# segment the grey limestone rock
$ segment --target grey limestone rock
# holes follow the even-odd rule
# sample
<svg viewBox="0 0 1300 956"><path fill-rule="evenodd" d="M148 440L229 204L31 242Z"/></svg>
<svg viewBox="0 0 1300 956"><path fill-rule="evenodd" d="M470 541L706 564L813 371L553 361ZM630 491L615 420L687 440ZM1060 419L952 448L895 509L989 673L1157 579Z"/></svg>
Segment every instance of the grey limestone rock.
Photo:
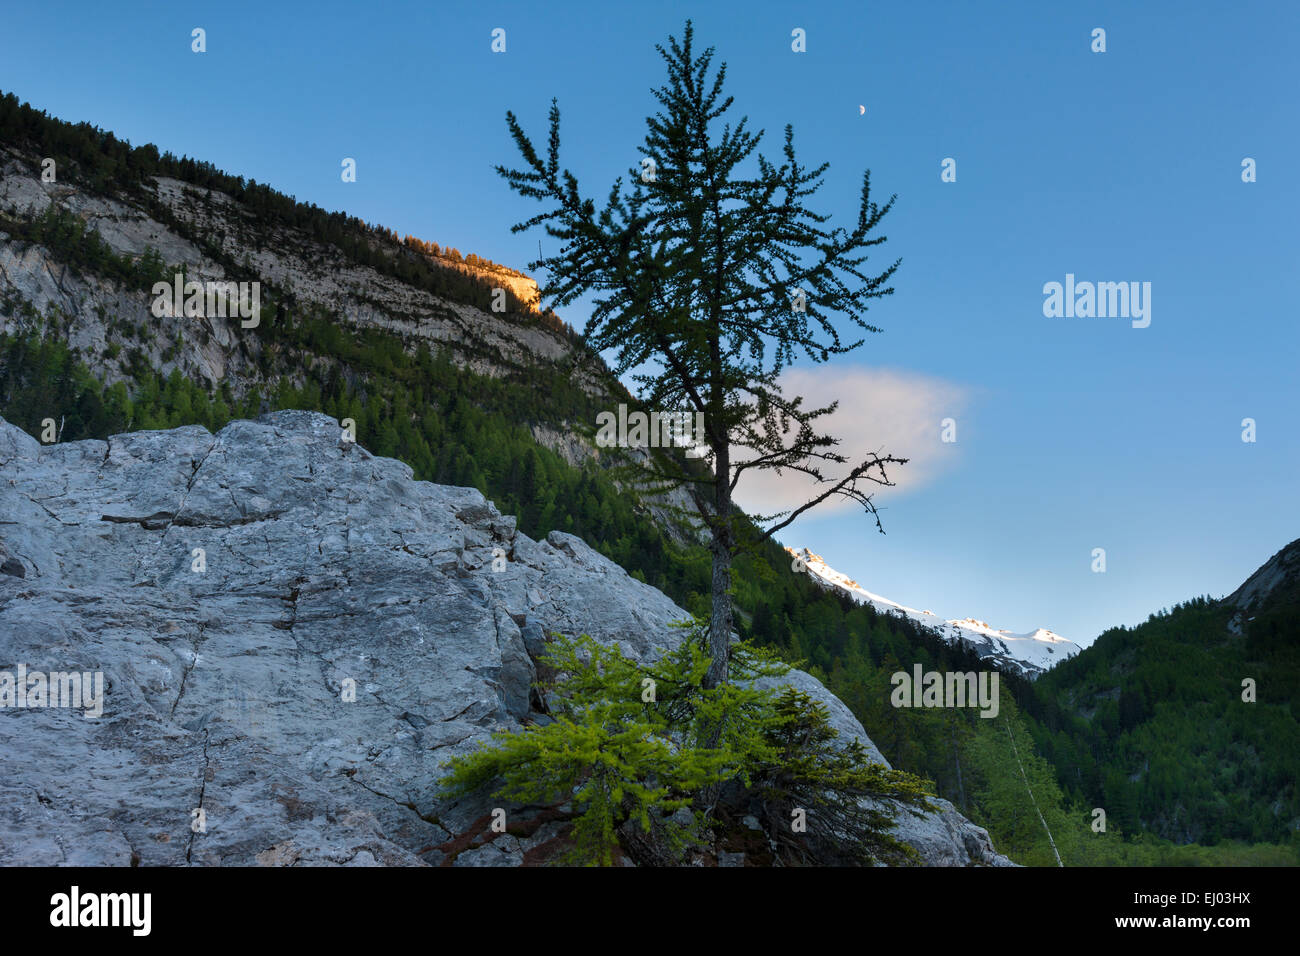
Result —
<svg viewBox="0 0 1300 956"><path fill-rule="evenodd" d="M553 532L544 543L530 540L476 490L415 482L408 466L341 441L338 423L321 414L289 410L231 424L214 436L198 426L46 446L0 419L0 672L102 674L102 713L90 716L91 678L73 706L0 707L0 865L415 865L452 860L444 846L492 807L483 801L440 805L434 795L444 760L527 718L535 658L545 633L586 633L639 659L653 659L682 639L669 624L687 615L662 593L635 580L573 535ZM950 808L907 826L908 838L931 863L998 862L987 836ZM828 703L837 728L879 754L846 707L808 675L796 672L786 679ZM517 865L528 848L503 837L454 856L455 865Z"/></svg>

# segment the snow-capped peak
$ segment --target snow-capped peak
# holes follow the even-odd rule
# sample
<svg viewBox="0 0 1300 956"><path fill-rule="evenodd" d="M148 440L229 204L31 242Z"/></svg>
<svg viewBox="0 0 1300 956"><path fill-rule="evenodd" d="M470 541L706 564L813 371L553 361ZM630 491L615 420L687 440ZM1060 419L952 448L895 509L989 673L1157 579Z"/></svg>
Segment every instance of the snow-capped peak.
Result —
<svg viewBox="0 0 1300 956"><path fill-rule="evenodd" d="M996 629L984 621L973 618L942 620L931 611L914 609L868 591L851 578L829 567L821 557L807 549L787 549L794 559L792 565L795 570L803 570L822 585L843 591L861 604L870 604L879 612L905 616L951 643L963 642L979 655L1003 669L1032 679L1056 664L1080 652L1080 646L1045 628L1022 634Z"/></svg>

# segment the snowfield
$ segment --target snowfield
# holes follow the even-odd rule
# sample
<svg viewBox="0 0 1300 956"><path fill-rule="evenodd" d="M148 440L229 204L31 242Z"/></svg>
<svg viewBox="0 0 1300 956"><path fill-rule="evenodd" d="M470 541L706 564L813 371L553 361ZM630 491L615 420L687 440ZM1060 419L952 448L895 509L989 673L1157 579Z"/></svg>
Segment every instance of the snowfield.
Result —
<svg viewBox="0 0 1300 956"><path fill-rule="evenodd" d="M807 549L788 549L797 567L801 565L814 580L826 587L841 590L860 603L872 605L878 612L904 616L931 630L950 643L964 642L981 657L992 662L1002 670L1032 679L1064 660L1080 652L1079 645L1043 627L1022 635L996 629L984 621L971 618L945 621L930 611L908 607L868 591L852 579L828 566L820 556Z"/></svg>

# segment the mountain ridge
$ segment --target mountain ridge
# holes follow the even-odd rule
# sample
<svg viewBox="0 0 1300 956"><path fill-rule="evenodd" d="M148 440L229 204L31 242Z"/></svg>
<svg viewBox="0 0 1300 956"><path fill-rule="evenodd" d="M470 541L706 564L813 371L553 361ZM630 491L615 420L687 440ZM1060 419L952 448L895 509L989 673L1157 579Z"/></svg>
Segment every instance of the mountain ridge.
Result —
<svg viewBox="0 0 1300 956"><path fill-rule="evenodd" d="M1110 628L1089 647L1037 680L1026 706L1042 725L1035 733L1037 747L1056 766L1061 786L1089 804L1102 806L1128 831L1144 830L1174 842L1215 844L1227 839L1279 843L1300 837L1300 748L1300 723L1295 710L1300 697L1300 539L1281 548L1225 598L1197 597L1152 614L1137 626Z"/></svg>
<svg viewBox="0 0 1300 956"><path fill-rule="evenodd" d="M1061 661L1074 656L1082 650L1081 646L1043 627L1021 634L995 629L982 620L973 618L942 620L931 611L912 608L868 591L851 578L831 568L821 557L810 550L787 547L786 551L795 559L792 566L802 570L820 584L847 594L855 601L868 604L883 612L905 616L951 643L962 643L1000 668L1033 680Z"/></svg>

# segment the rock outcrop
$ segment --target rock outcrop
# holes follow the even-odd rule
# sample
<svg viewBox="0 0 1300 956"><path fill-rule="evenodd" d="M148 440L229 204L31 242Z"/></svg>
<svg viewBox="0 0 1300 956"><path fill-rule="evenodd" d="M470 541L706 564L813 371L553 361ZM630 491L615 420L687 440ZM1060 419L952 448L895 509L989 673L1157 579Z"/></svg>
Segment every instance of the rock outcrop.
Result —
<svg viewBox="0 0 1300 956"><path fill-rule="evenodd" d="M337 422L317 413L280 412L231 424L214 436L198 426L46 446L0 419L0 672L103 674L101 714L83 700L0 707L0 864L181 865L501 865L536 861L563 827L542 815L520 831L472 838L491 804L439 805L432 799L444 760L530 718L536 644L543 632L587 633L639 659L652 659L681 638L669 625L686 613L569 534L554 532L543 543L530 540L477 491L413 481L410 468L345 441ZM1003 863L984 832L943 803L939 812L919 819L902 814L899 833L931 864ZM788 678L827 703L837 729L878 752L847 708L807 674Z"/></svg>
<svg viewBox="0 0 1300 956"><path fill-rule="evenodd" d="M1233 611L1227 625L1229 632L1239 636L1245 632L1246 626L1262 610L1278 602L1297 603L1300 599L1300 552L1300 540L1292 542L1280 550L1250 576L1236 591L1224 598L1222 603Z"/></svg>

